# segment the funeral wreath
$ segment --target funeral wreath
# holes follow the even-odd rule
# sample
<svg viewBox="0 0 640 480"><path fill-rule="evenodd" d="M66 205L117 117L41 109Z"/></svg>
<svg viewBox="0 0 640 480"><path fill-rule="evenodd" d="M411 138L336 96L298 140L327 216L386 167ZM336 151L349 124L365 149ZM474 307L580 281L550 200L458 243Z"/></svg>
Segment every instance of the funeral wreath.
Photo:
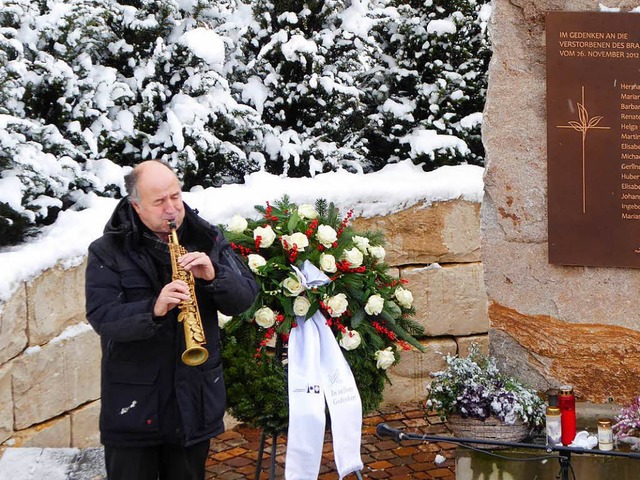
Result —
<svg viewBox="0 0 640 480"><path fill-rule="evenodd" d="M423 329L412 318L415 312L412 294L405 281L392 275L386 262L383 235L378 232L356 232L349 223L354 212L350 211L343 216L333 204L321 199L312 204L295 205L286 196L272 204L256 206L257 218L233 217L223 229L235 252L241 256L255 275L261 290L252 307L243 314L234 318L221 317L223 351L229 408L234 416L239 420L275 433L285 431L288 424L287 359L287 340L299 321L304 321L320 311L338 342L354 376L360 395L364 413L373 410L381 403L384 386L388 382L387 369L399 360L399 349L422 348L415 338ZM328 277L329 281L324 285L307 288L300 271L310 264Z"/></svg>
<svg viewBox="0 0 640 480"><path fill-rule="evenodd" d="M434 378L428 389L426 406L439 414L443 419L456 414L464 418L486 419L492 416L507 424L523 422L531 427L541 426L544 419L544 402L535 390L527 387L515 378L502 374L497 367L495 358L482 354L478 345L473 343L469 356L464 357L448 355L444 357L447 365L447 369L431 374Z"/></svg>

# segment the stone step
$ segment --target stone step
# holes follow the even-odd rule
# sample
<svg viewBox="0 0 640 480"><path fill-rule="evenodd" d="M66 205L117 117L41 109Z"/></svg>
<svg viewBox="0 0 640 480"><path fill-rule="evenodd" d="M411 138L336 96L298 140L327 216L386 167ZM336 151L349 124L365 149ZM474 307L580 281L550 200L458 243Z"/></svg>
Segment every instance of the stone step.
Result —
<svg viewBox="0 0 640 480"><path fill-rule="evenodd" d="M0 459L0 480L106 480L103 449L99 447L82 449L74 448L33 448L7 448Z"/></svg>
<svg viewBox="0 0 640 480"><path fill-rule="evenodd" d="M457 479L464 480L481 478L485 480L503 480L576 478L582 480L635 480L639 479L640 459L617 456L607 456L596 453L575 453L570 456L569 476L561 477L561 466L557 452L548 453L544 450L532 449L501 449L498 456L491 454L497 452L473 451L460 448L456 452L455 470ZM602 418L612 418L620 412L620 407L614 404L596 404L588 402L576 402L577 431L586 431L592 435L597 435L597 419ZM628 446L621 446L625 452Z"/></svg>
<svg viewBox="0 0 640 480"><path fill-rule="evenodd" d="M501 459L491 455L486 452L477 452L461 450L456 451L456 479L462 480L471 479L496 480L551 479L565 478L585 480L637 480L639 476L640 460L632 458L618 457L608 457L592 454L586 454L572 455L568 469L568 476L561 477L561 465L556 455L545 455L544 451L527 451L514 449L500 450ZM539 459L545 456L551 457L545 460L535 460L534 457Z"/></svg>

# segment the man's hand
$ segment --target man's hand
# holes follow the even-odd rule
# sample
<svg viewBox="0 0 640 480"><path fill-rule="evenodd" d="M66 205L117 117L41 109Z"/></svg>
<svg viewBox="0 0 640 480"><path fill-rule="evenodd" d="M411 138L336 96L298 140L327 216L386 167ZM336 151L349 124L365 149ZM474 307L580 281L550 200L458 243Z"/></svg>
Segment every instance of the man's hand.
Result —
<svg viewBox="0 0 640 480"><path fill-rule="evenodd" d="M209 257L209 256L201 252L190 252L178 258L178 264L187 271L192 272L195 278L199 278L206 281L212 281L215 277L215 270Z"/></svg>
<svg viewBox="0 0 640 480"><path fill-rule="evenodd" d="M181 280L175 280L163 287L158 297L154 306L153 313L154 317L161 317L167 314L167 312L177 306L181 301L190 299L189 291L189 287L187 283Z"/></svg>

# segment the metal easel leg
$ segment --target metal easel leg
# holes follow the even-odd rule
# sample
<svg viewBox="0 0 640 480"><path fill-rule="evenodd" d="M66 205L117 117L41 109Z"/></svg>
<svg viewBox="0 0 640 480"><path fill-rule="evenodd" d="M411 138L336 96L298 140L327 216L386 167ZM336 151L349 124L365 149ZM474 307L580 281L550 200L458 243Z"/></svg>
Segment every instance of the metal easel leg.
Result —
<svg viewBox="0 0 640 480"><path fill-rule="evenodd" d="M264 453L267 432L263 429L261 436L260 442L257 462L254 480L259 480L262 472L262 464ZM273 432L272 437L271 455L270 466L270 471L269 480L275 480L277 441L278 434ZM277 360L282 363L283 351L283 344L281 336L277 335L275 350Z"/></svg>
<svg viewBox="0 0 640 480"><path fill-rule="evenodd" d="M262 472L262 466L265 448L266 438L267 435L264 429L261 435L259 448L256 468L255 473L254 480L259 480ZM269 480L275 480L276 461L277 445L277 433L272 434L272 440L270 464Z"/></svg>
<svg viewBox="0 0 640 480"><path fill-rule="evenodd" d="M262 468L262 462L264 453L264 449L266 437L266 432L263 430L261 435L258 455L256 469L255 473L254 480L259 480Z"/></svg>
<svg viewBox="0 0 640 480"><path fill-rule="evenodd" d="M272 437L271 455L270 472L270 480L274 480L275 478L276 461L277 445L277 434L274 433Z"/></svg>
<svg viewBox="0 0 640 480"><path fill-rule="evenodd" d="M354 472L358 480L362 480L362 477L360 472L359 471L355 471L357 472Z"/></svg>

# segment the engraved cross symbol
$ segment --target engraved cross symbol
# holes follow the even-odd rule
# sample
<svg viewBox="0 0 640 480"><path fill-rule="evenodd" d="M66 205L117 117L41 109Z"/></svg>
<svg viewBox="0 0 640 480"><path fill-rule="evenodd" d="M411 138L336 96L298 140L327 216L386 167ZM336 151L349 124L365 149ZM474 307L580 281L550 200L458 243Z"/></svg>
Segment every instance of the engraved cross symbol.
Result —
<svg viewBox="0 0 640 480"><path fill-rule="evenodd" d="M585 103L585 97L584 86L582 86L582 103L578 102L578 121L573 120L568 122L568 125L560 125L556 128L572 129L581 133L582 137L582 214L586 213L586 184L585 151L586 138L588 131L594 129L607 130L612 127L601 126L597 126L604 117L602 116L595 116L590 119Z"/></svg>

